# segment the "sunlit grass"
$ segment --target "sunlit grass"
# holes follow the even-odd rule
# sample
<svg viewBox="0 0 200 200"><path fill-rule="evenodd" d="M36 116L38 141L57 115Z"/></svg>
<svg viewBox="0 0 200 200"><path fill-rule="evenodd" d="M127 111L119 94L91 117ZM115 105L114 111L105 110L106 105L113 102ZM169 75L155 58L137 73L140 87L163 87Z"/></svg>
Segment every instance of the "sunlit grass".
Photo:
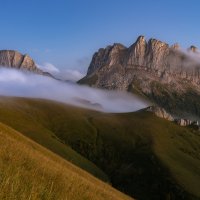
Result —
<svg viewBox="0 0 200 200"><path fill-rule="evenodd" d="M82 170L78 168L37 144L26 138L19 133L8 127L0 123L0 199L11 200L30 200L38 199L51 200L65 200L67 199L71 200L108 199L118 200L119 199L130 199L130 198L120 193L107 184L103 183Z"/></svg>

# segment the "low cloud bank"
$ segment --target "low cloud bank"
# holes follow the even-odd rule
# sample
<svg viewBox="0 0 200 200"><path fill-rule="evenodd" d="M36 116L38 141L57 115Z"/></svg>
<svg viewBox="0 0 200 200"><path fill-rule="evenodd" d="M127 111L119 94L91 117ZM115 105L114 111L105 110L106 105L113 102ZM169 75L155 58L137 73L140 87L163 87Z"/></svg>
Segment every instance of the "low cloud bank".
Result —
<svg viewBox="0 0 200 200"><path fill-rule="evenodd" d="M86 75L77 70L67 69L58 69L57 67L50 63L45 63L41 65L37 64L37 67L46 72L49 72L50 73L55 77L62 80L70 81L75 82L79 80L85 76Z"/></svg>
<svg viewBox="0 0 200 200"><path fill-rule="evenodd" d="M76 82L85 76L85 74L82 74L80 71L76 70L68 69L64 69L66 70L62 70L61 73L59 73L55 74L56 77L62 80L67 80L69 81Z"/></svg>
<svg viewBox="0 0 200 200"><path fill-rule="evenodd" d="M148 106L148 104L136 96L129 94L125 92L109 91L91 88L86 86L81 86L76 84L70 83L61 82L48 77L33 74L12 69L7 69L2 67L0 70L0 95L9 96L28 97L49 99L58 101L77 106L98 110L105 112L112 112L116 113L121 112L131 112L139 110Z"/></svg>
<svg viewBox="0 0 200 200"><path fill-rule="evenodd" d="M46 72L53 73L59 73L60 71L58 68L53 65L54 64L48 63L47 62L42 65L37 64L36 63L37 67Z"/></svg>
<svg viewBox="0 0 200 200"><path fill-rule="evenodd" d="M197 52L194 52L190 50L180 49L180 52L184 55L185 55L187 59L186 58L182 64L183 66L183 67L192 69L190 68L194 67L192 68L199 66L200 66L200 52L197 48L196 51Z"/></svg>

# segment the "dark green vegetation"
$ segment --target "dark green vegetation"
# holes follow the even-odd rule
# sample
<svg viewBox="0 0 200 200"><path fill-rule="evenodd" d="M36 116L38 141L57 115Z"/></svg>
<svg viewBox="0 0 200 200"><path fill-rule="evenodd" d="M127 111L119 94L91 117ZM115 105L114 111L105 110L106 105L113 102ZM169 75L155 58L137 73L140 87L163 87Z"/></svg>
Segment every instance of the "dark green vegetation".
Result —
<svg viewBox="0 0 200 200"><path fill-rule="evenodd" d="M147 93L143 93L141 88L139 84L136 83L138 82L134 80L133 84L129 86L129 91L135 94L139 94L141 96L146 98L155 103L161 107L165 108L167 111L175 115L186 117L186 118L190 116L195 116L195 118L200 118L200 100L199 102L200 97L200 93L199 93L190 86L189 86L188 82L183 83L189 87L183 92L177 90L177 88L172 85L166 84L162 84L156 81L151 82L150 87L150 91L152 92Z"/></svg>
<svg viewBox="0 0 200 200"><path fill-rule="evenodd" d="M62 108L58 103L54 103L55 107L50 104L53 102L37 101L27 100L23 98L8 98L0 97L0 122L4 122L8 125L21 132L25 135L54 152L66 159L85 170L91 173L97 177L107 182L109 181L108 177L96 166L91 162L79 154L70 147L64 144L64 141L60 140L51 129L52 124L51 123L57 115L62 115ZM56 110L58 106L58 112ZM62 126L62 124L59 125Z"/></svg>
<svg viewBox="0 0 200 200"><path fill-rule="evenodd" d="M114 186L124 192L139 199L200 199L200 194L199 186L200 184L200 136L199 132L192 129L183 128L165 120L156 117L151 113L141 111L136 113L118 114L107 114L81 109L50 101L36 99L14 98L1 97L0 104L0 121L8 125L69 160L71 159L74 163L91 172L97 170L93 173L105 180L105 175L96 167L97 166L105 172ZM97 165L91 163L79 155L80 154ZM69 146L75 150L71 150Z"/></svg>

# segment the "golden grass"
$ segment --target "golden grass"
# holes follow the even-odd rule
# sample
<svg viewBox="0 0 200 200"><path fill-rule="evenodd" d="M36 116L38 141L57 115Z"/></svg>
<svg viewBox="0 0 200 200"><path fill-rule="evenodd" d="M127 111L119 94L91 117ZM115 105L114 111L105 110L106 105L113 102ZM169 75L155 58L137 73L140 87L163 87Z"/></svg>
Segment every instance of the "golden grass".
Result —
<svg viewBox="0 0 200 200"><path fill-rule="evenodd" d="M44 200L85 200L95 200L104 199L109 200L132 199L114 189L109 185L95 178L86 172L70 163L36 143L27 138L20 133L1 123L0 124L0 200L33 200L37 199Z"/></svg>

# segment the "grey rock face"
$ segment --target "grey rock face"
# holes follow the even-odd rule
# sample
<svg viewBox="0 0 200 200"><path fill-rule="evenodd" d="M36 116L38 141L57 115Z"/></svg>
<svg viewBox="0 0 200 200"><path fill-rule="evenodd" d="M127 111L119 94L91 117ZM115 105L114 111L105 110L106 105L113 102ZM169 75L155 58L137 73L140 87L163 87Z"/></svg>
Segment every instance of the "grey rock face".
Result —
<svg viewBox="0 0 200 200"><path fill-rule="evenodd" d="M36 67L35 63L32 58L27 55L23 55L20 53L16 51L10 50L1 50L0 53L0 66L13 68L17 69L24 70L39 74L43 74L43 71Z"/></svg>

